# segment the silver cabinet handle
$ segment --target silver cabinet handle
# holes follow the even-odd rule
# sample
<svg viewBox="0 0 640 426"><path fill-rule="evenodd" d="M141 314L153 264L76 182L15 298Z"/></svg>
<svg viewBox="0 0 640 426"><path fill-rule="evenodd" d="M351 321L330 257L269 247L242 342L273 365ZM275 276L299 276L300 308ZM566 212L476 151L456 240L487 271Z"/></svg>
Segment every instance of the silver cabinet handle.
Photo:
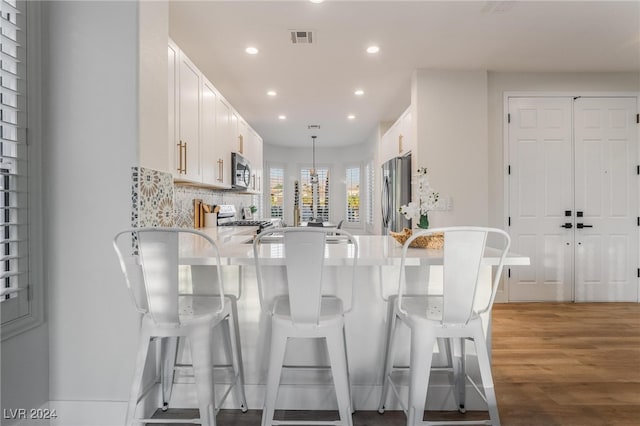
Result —
<svg viewBox="0 0 640 426"><path fill-rule="evenodd" d="M223 159L219 159L217 160L218 168L218 176L217 181L222 182L223 180L224 167L223 165L224 161Z"/></svg>

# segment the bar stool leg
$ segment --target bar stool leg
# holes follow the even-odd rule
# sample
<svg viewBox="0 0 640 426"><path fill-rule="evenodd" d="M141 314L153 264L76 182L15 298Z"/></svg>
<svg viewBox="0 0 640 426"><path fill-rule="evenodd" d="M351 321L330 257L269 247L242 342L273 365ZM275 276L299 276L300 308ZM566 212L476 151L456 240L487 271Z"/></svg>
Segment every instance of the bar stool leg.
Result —
<svg viewBox="0 0 640 426"><path fill-rule="evenodd" d="M142 386L142 381L144 369L149 348L151 337L148 332L146 332L143 325L143 327L140 334L133 378L130 393L130 397L127 409L126 420L126 425L128 426L143 425L140 423L135 421L135 415L139 396Z"/></svg>
<svg viewBox="0 0 640 426"><path fill-rule="evenodd" d="M347 348L346 329L344 326L342 330L343 345L345 349L345 354L347 373L349 396L352 415L356 410L353 399L353 393L351 381L349 365Z"/></svg>
<svg viewBox="0 0 640 426"><path fill-rule="evenodd" d="M197 392L200 415L201 426L216 426L215 411L215 397L213 367L212 344L212 330L207 327L203 327L190 333L189 340Z"/></svg>
<svg viewBox="0 0 640 426"><path fill-rule="evenodd" d="M496 396L492 377L490 360L489 357L485 338L480 326L476 328L474 335L474 339L485 395L487 402L489 414L492 426L500 426L500 422Z"/></svg>
<svg viewBox="0 0 640 426"><path fill-rule="evenodd" d="M382 381L383 386L379 403L378 410L380 414L384 413L384 410L390 384L389 381L389 375L392 371L394 358L395 338L397 330L397 324L395 310L396 309L395 296L390 296L388 303L388 309L387 319L388 319L386 340L385 357Z"/></svg>
<svg viewBox="0 0 640 426"><path fill-rule="evenodd" d="M235 374L238 374L238 381L235 386L239 388L238 392L240 401L241 411L245 413L248 409L245 392L245 384L242 354L240 336L238 326L238 320L237 305L235 297L231 299L231 318L227 319L230 335L230 344L232 351L232 360Z"/></svg>
<svg viewBox="0 0 640 426"><path fill-rule="evenodd" d="M411 334L410 373L408 415L407 426L416 426L421 424L423 419L430 373L432 362L435 340L434 336L429 333L420 333L412 329Z"/></svg>
<svg viewBox="0 0 640 426"><path fill-rule="evenodd" d="M265 399L262 416L262 426L271 426L275 410L280 380L287 342L287 336L279 330L276 324L273 324L271 342L268 370Z"/></svg>
<svg viewBox="0 0 640 426"><path fill-rule="evenodd" d="M352 413L350 399L350 393L348 377L347 360L346 348L342 334L342 330L334 329L328 331L326 338L332 373L341 423L344 426L352 426Z"/></svg>
<svg viewBox="0 0 640 426"><path fill-rule="evenodd" d="M161 410L165 411L168 409L171 398L175 372L175 367L177 356L179 341L179 337L164 337L159 339L161 364L161 376L162 398L163 405Z"/></svg>

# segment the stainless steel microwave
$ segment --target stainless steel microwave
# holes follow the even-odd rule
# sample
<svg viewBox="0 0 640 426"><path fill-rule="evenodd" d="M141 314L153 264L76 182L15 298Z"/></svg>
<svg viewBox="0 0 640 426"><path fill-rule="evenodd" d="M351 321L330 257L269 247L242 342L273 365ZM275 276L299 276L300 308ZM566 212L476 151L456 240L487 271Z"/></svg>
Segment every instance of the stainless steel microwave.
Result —
<svg viewBox="0 0 640 426"><path fill-rule="evenodd" d="M232 186L233 188L242 189L246 189L249 187L251 179L251 169L249 161L240 154L233 152L231 158Z"/></svg>

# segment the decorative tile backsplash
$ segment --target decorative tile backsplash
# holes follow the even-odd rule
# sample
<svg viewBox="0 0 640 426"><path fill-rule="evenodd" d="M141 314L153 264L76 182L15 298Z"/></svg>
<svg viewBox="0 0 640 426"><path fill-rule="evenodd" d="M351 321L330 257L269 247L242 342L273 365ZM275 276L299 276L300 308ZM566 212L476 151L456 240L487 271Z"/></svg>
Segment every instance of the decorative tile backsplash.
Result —
<svg viewBox="0 0 640 426"><path fill-rule="evenodd" d="M174 210L175 226L182 227L193 227L194 219L194 210L193 199L202 199L205 204L217 205L224 204L233 204L240 211L241 207L245 207L252 204L252 195L240 194L227 191L218 191L209 189L180 185L174 186Z"/></svg>
<svg viewBox="0 0 640 426"><path fill-rule="evenodd" d="M132 226L137 227L150 227L154 226L169 227L174 226L174 195L173 178L170 173L163 172L142 167L132 167Z"/></svg>
<svg viewBox="0 0 640 426"><path fill-rule="evenodd" d="M219 191L191 186L179 185L173 185L173 174L142 167L132 167L132 226L139 227L159 226L164 227L193 227L194 219L193 199L202 199L205 204L234 204L240 212L242 207L258 204L257 196L236 193L228 191Z"/></svg>

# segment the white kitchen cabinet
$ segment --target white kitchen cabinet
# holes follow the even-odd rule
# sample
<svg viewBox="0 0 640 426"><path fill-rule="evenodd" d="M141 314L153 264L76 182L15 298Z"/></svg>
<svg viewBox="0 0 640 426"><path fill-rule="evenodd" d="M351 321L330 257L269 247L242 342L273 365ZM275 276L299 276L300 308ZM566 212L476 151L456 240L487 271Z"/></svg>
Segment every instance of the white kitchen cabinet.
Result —
<svg viewBox="0 0 640 426"><path fill-rule="evenodd" d="M380 142L379 153L380 163L384 163L390 159L398 156L398 137L400 133L400 121L396 121L383 135Z"/></svg>
<svg viewBox="0 0 640 426"><path fill-rule="evenodd" d="M232 136L231 123L231 107L219 94L216 99L216 124L215 133L216 137L215 144L211 150L215 163L216 170L214 179L204 182L224 188L231 188L231 145L230 140Z"/></svg>
<svg viewBox="0 0 640 426"><path fill-rule="evenodd" d="M178 100L179 106L178 119L179 147L183 151L178 153L178 159L182 161L181 172L187 180L200 181L202 177L200 161L200 128L201 114L200 110L201 104L201 74L197 68L185 55L181 53L179 65L179 93Z"/></svg>
<svg viewBox="0 0 640 426"><path fill-rule="evenodd" d="M240 119L238 114L234 111L231 116L231 123L232 135L231 142L232 151L240 154L245 156L245 141L248 127L244 120Z"/></svg>
<svg viewBox="0 0 640 426"><path fill-rule="evenodd" d="M169 106L168 127L169 161L168 170L174 175L174 180L229 190L232 186L231 165L231 153L236 152L248 158L252 164L260 165L256 172L262 171L262 140L214 86L173 42L169 40L168 53L168 100ZM257 192L262 180L256 175L248 192Z"/></svg>
<svg viewBox="0 0 640 426"><path fill-rule="evenodd" d="M178 140L177 131L177 102L176 102L178 90L178 75L179 49L174 43L169 42L168 49L168 144L167 148L169 153L169 162L166 169L175 176L179 176L178 163L178 149L176 141Z"/></svg>
<svg viewBox="0 0 640 426"><path fill-rule="evenodd" d="M410 106L383 135L380 142L379 149L379 155L380 163L383 163L392 158L405 155L412 151L414 142L412 127L412 111Z"/></svg>
<svg viewBox="0 0 640 426"><path fill-rule="evenodd" d="M247 149L247 153L252 169L252 173L250 191L259 194L262 192L263 154L263 142L261 137L256 132L249 128Z"/></svg>
<svg viewBox="0 0 640 426"><path fill-rule="evenodd" d="M171 42L168 49L168 78L169 115L168 120L170 145L169 149L171 165L170 170L176 179L201 183L202 175L200 147L201 101L201 74L197 67Z"/></svg>
<svg viewBox="0 0 640 426"><path fill-rule="evenodd" d="M398 139L398 156L403 156L407 154L413 150L414 146L413 142L412 121L412 112L410 106L403 114L400 119L400 123Z"/></svg>
<svg viewBox="0 0 640 426"><path fill-rule="evenodd" d="M230 109L217 92L215 88L207 79L203 77L202 93L201 150L202 180L203 184L225 189L231 188L230 153L228 141L228 128Z"/></svg>

